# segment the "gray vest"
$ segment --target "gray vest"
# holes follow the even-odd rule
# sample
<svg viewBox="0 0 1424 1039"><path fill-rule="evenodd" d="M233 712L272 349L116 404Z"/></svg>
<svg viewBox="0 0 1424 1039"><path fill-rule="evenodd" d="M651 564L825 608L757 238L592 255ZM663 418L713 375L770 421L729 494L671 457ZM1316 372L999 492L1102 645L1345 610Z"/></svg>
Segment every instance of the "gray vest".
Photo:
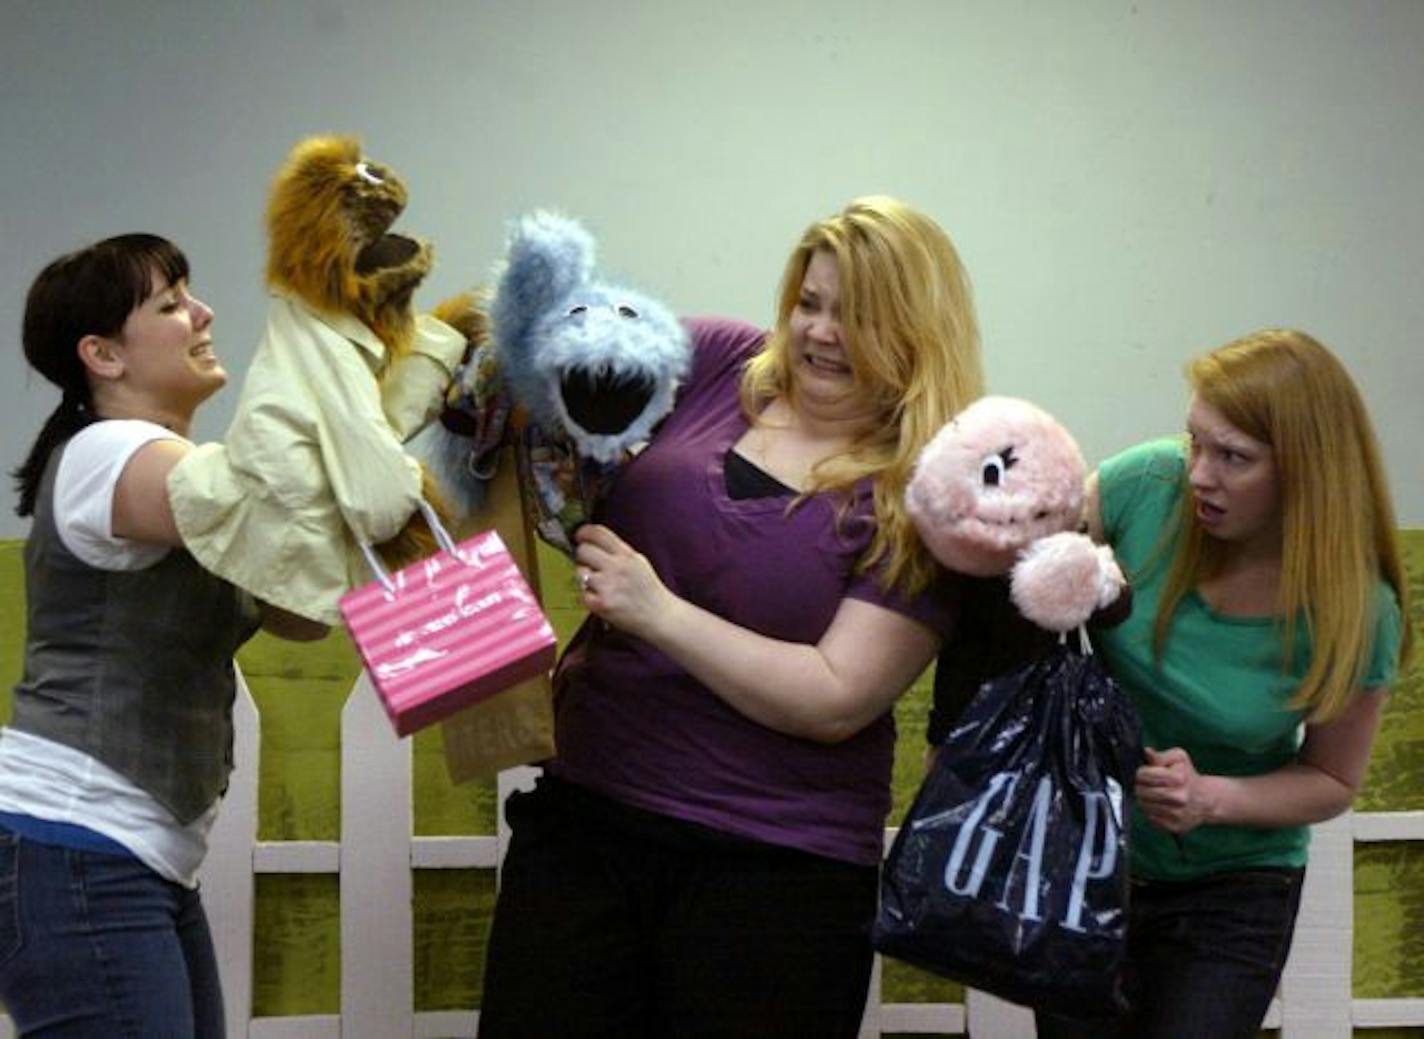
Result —
<svg viewBox="0 0 1424 1039"><path fill-rule="evenodd" d="M59 537L53 515L53 484L63 446L50 457L37 497L32 529L25 548L28 631L24 675L16 689L12 727L78 749L116 770L172 812L183 826L193 822L225 791L232 764L232 706L235 694L234 652L258 629L258 611L252 597L202 569L185 550L174 548L155 565L135 571L96 570L70 553Z"/></svg>

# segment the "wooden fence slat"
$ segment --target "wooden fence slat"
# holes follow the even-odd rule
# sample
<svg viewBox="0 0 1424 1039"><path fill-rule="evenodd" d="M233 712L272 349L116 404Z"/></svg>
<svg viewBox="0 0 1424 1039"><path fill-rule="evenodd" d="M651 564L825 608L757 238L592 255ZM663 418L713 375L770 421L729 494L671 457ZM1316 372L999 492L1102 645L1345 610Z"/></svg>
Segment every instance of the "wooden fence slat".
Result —
<svg viewBox="0 0 1424 1039"><path fill-rule="evenodd" d="M1392 812L1367 812L1355 813L1351 816L1354 839L1359 842L1424 840L1424 810Z"/></svg>
<svg viewBox="0 0 1424 1039"><path fill-rule="evenodd" d="M415 1015L414 1030L415 1039L451 1039L451 1037L474 1037L478 1027L478 1013L471 1011L438 1011L436 1012L422 1012Z"/></svg>
<svg viewBox="0 0 1424 1039"><path fill-rule="evenodd" d="M343 1039L340 1015L304 1015L254 1018L245 1034L251 1039Z"/></svg>
<svg viewBox="0 0 1424 1039"><path fill-rule="evenodd" d="M883 1004L880 996L883 974L883 959L877 952L872 959L872 971L868 986L867 999L857 1039L878 1039L886 1029L882 1017Z"/></svg>
<svg viewBox="0 0 1424 1039"><path fill-rule="evenodd" d="M965 1032L967 1026L965 1008L960 1004L881 1004L879 1008L881 1028L884 1033L942 1033L957 1034ZM877 1039L881 1032L876 1032Z"/></svg>
<svg viewBox="0 0 1424 1039"><path fill-rule="evenodd" d="M255 873L303 873L326 874L338 873L340 868L340 841L260 841L253 850L253 868Z"/></svg>
<svg viewBox="0 0 1424 1039"><path fill-rule="evenodd" d="M498 841L496 837L484 836L429 836L413 838L411 857L413 867L417 869L445 869L494 868L498 862Z"/></svg>
<svg viewBox="0 0 1424 1039"><path fill-rule="evenodd" d="M968 989L966 993L965 1017L968 1036L978 1039L1034 1039L1036 1031L1032 1012L1028 1009L976 990Z"/></svg>
<svg viewBox="0 0 1424 1039"><path fill-rule="evenodd" d="M253 866L258 820L258 785L260 745L260 722L258 710L236 661L237 687L233 711L234 735L234 767L225 797L209 837L208 853L200 873L200 890L213 935L224 999L227 1033L234 1037L246 1036L252 1011L253 936L255 885Z"/></svg>
<svg viewBox="0 0 1424 1039"><path fill-rule="evenodd" d="M1351 818L1348 813L1313 827L1309 861L1294 941L1280 984L1282 1039L1337 1039L1350 1034L1353 933L1353 847Z"/></svg>
<svg viewBox="0 0 1424 1039"><path fill-rule="evenodd" d="M396 1039L413 1035L413 981L411 741L397 738L364 670L342 713L340 902L341 906L341 1039Z"/></svg>
<svg viewBox="0 0 1424 1039"><path fill-rule="evenodd" d="M1373 1028L1396 1027L1424 1028L1424 997L1373 999L1356 999L1352 1001L1352 1022L1357 1027Z"/></svg>

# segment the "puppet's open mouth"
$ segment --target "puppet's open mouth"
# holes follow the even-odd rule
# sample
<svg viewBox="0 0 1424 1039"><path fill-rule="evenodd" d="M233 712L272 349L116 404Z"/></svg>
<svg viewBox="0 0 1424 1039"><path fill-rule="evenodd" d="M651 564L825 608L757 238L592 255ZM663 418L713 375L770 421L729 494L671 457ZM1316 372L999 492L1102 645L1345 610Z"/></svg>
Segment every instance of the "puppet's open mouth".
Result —
<svg viewBox="0 0 1424 1039"><path fill-rule="evenodd" d="M413 239L401 235L388 233L383 235L362 249L356 257L355 268L358 274L368 274L378 270L396 267L405 263L419 251L419 244Z"/></svg>
<svg viewBox="0 0 1424 1039"><path fill-rule="evenodd" d="M628 429L643 411L653 396L655 387L653 379L645 375L616 375L609 373L594 374L579 368L563 373L560 384L561 396L568 416L587 432L597 435L616 435Z"/></svg>

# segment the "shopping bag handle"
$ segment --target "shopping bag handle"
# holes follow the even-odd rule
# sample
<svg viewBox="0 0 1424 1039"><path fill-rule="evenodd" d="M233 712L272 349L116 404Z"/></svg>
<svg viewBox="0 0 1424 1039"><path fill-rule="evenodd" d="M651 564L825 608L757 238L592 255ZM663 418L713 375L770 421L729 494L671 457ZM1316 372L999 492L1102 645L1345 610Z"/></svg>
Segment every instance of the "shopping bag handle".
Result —
<svg viewBox="0 0 1424 1039"><path fill-rule="evenodd" d="M429 502L422 498L417 502L439 547L457 560L464 561L454 540L444 526L437 512ZM394 593L397 589L394 580L377 553L369 542L361 540L358 544L372 572L388 592Z"/></svg>

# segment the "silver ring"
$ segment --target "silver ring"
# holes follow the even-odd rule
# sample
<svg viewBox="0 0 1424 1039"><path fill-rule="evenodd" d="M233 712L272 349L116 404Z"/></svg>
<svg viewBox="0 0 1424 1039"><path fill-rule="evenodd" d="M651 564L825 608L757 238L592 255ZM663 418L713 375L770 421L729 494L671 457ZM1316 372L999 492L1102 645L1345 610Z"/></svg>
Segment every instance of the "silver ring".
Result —
<svg viewBox="0 0 1424 1039"><path fill-rule="evenodd" d="M583 571L580 576L580 586L581 590L585 595L590 591L590 587L592 574L588 571Z"/></svg>

